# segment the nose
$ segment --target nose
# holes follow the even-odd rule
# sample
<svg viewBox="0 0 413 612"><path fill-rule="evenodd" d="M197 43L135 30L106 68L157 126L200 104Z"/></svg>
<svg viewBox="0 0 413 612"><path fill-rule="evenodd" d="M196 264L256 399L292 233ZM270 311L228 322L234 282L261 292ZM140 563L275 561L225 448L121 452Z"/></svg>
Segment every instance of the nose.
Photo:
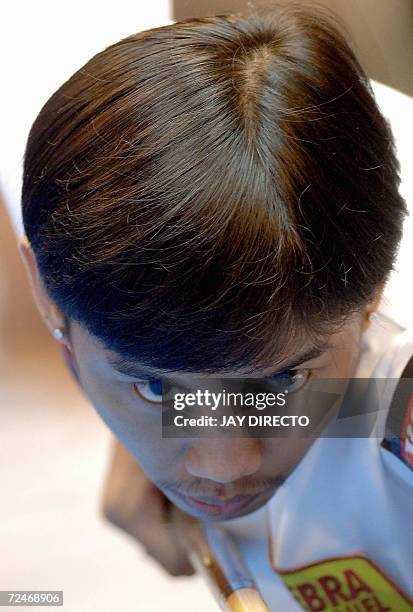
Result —
<svg viewBox="0 0 413 612"><path fill-rule="evenodd" d="M185 468L192 476L212 480L222 484L229 483L236 480L256 473L261 465L262 453L258 439L244 438L231 438L219 439L201 438L196 440L186 452L185 459Z"/></svg>

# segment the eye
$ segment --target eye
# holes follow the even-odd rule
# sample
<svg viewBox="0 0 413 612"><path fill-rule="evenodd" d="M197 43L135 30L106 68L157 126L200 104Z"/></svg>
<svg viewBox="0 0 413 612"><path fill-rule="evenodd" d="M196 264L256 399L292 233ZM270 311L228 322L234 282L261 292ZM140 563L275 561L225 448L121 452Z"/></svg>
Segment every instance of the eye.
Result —
<svg viewBox="0 0 413 612"><path fill-rule="evenodd" d="M138 397L146 402L157 404L162 403L162 380L149 380L148 381L144 381L133 383L132 387L134 392Z"/></svg>
<svg viewBox="0 0 413 612"><path fill-rule="evenodd" d="M276 382L277 386L281 386L284 390L288 390L289 393L295 392L302 388L306 383L309 378L311 372L308 370L302 369L304 370L289 370L275 375L269 380Z"/></svg>

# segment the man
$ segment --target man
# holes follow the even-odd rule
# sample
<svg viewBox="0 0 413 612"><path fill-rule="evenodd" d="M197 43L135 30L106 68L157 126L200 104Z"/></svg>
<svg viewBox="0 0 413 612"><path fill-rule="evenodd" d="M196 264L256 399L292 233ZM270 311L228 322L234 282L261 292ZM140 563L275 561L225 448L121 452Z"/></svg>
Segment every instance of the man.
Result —
<svg viewBox="0 0 413 612"><path fill-rule="evenodd" d="M379 459L377 438L358 445L348 440L323 440L275 438L161 438L161 383L187 387L199 377L252 377L292 386L298 395L310 380L401 375L413 349L395 322L368 330L395 258L406 209L398 190L398 165L389 128L377 108L367 80L348 45L323 13L293 9L279 9L265 15L227 16L182 22L130 36L95 56L50 98L34 123L26 149L22 203L26 236L22 249L38 305L55 338L61 342L82 388L123 446L118 446L104 506L107 517L132 533L175 575L192 571L167 516L170 502L201 520L224 521L236 531L245 516L259 516L260 508L268 509L272 566L255 572L271 606L294 610L294 598L306 609L364 605L364 609L411 609L412 588L405 572L392 569L395 561L347 533L335 504L323 513L310 492L347 491L349 479L338 478L341 464L352 470L362 455L368 471L356 481L363 484ZM353 497L342 504L355 526L370 520L371 506L355 510ZM378 482L369 497L376 509L389 501ZM331 566L332 558L343 554L351 566ZM260 543L253 555L258 567L266 554ZM304 573L317 562L316 578ZM396 510L390 527L400 529ZM322 465L332 470L320 478ZM404 552L412 547L398 540ZM306 539L310 526L316 537ZM369 557L359 562L356 552Z"/></svg>

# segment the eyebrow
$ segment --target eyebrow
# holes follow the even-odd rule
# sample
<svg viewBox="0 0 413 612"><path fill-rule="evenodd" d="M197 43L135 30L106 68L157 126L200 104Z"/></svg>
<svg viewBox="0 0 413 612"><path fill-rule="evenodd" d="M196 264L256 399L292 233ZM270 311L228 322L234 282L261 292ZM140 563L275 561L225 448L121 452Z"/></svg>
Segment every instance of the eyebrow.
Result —
<svg viewBox="0 0 413 612"><path fill-rule="evenodd" d="M134 361L120 355L107 355L107 362L110 367L114 369L117 373L141 380L163 379L168 380L174 380L167 377L168 371L154 370L138 364ZM327 342L320 345L311 347L287 363L281 368L269 373L261 378L270 378L296 368L302 364L318 357L331 347Z"/></svg>
<svg viewBox="0 0 413 612"><path fill-rule="evenodd" d="M297 356L289 362L286 363L282 368L275 371L267 375L265 378L269 377L274 376L283 372L294 369L306 362L314 359L318 357L332 347L327 341L326 343L316 346L311 347L302 353Z"/></svg>

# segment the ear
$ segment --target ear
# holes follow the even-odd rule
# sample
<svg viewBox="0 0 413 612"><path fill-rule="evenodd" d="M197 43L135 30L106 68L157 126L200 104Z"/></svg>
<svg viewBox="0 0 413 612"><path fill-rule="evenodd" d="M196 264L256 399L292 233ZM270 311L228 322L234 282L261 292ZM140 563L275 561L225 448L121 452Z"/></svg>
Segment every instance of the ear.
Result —
<svg viewBox="0 0 413 612"><path fill-rule="evenodd" d="M66 322L63 314L53 300L51 300L46 291L39 273L35 256L27 236L22 236L18 242L19 251L24 263L35 302L40 313L47 326L52 334L59 330L63 331L63 337L58 339L70 349L70 343L65 333L65 328Z"/></svg>
<svg viewBox="0 0 413 612"><path fill-rule="evenodd" d="M378 308L383 295L385 284L379 286L376 292L372 301L365 306L362 327L363 332L369 326L370 322L371 316Z"/></svg>
<svg viewBox="0 0 413 612"><path fill-rule="evenodd" d="M379 306L381 299L382 299L385 285L383 284L377 289L375 295L373 299L366 307L366 311L368 315L369 316L377 310Z"/></svg>

